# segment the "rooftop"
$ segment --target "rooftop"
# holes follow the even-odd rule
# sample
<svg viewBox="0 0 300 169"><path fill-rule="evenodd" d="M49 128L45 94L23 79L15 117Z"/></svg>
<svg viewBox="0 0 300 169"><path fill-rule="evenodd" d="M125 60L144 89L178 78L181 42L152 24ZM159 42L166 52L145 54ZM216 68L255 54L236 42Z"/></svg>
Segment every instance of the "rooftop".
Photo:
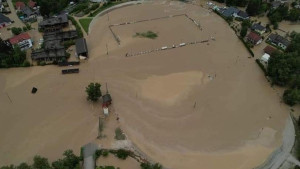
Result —
<svg viewBox="0 0 300 169"><path fill-rule="evenodd" d="M256 30L262 31L266 29L265 27L257 23L255 24L253 24L251 28L251 29Z"/></svg>
<svg viewBox="0 0 300 169"><path fill-rule="evenodd" d="M268 45L269 46L267 46L263 49L265 53L269 54L270 55L276 51L276 49Z"/></svg>
<svg viewBox="0 0 300 169"><path fill-rule="evenodd" d="M50 26L58 24L68 23L68 18L66 14L61 14L63 15L59 15L59 16L47 19L39 23L39 26Z"/></svg>
<svg viewBox="0 0 300 169"><path fill-rule="evenodd" d="M76 42L76 51L77 55L83 54L88 52L88 51L85 39L83 38L79 38L81 39L77 39Z"/></svg>
<svg viewBox="0 0 300 169"><path fill-rule="evenodd" d="M0 14L0 23L7 23L12 21L7 17L1 13Z"/></svg>
<svg viewBox="0 0 300 169"><path fill-rule="evenodd" d="M23 9L25 7L25 3L23 2L18 1L18 2L15 3L16 8L19 9Z"/></svg>
<svg viewBox="0 0 300 169"><path fill-rule="evenodd" d="M22 33L18 35L17 35L12 38L9 39L9 42L13 45L14 45L25 40L26 40L30 39L30 35L27 33Z"/></svg>
<svg viewBox="0 0 300 169"><path fill-rule="evenodd" d="M273 33L267 38L274 43L280 43L286 46L289 46L290 42L285 38L277 34L273 34Z"/></svg>
<svg viewBox="0 0 300 169"><path fill-rule="evenodd" d="M253 32L250 32L247 36L247 38L252 40L256 43L260 40L262 39L259 35Z"/></svg>

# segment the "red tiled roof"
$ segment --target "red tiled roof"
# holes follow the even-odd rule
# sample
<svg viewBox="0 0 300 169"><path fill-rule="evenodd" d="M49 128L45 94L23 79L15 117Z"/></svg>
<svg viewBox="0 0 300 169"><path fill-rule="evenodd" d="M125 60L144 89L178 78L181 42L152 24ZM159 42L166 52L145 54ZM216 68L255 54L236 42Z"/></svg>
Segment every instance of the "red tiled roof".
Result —
<svg viewBox="0 0 300 169"><path fill-rule="evenodd" d="M30 39L30 35L27 33L22 33L18 35L17 35L12 38L9 39L9 42L13 45L14 45L24 40L26 40Z"/></svg>
<svg viewBox="0 0 300 169"><path fill-rule="evenodd" d="M18 1L18 3L17 1L15 5L17 9L23 9L25 6L24 2L22 2Z"/></svg>
<svg viewBox="0 0 300 169"><path fill-rule="evenodd" d="M265 53L269 54L270 56L274 51L275 53L276 49L268 45L269 46L267 46L263 49Z"/></svg>
<svg viewBox="0 0 300 169"><path fill-rule="evenodd" d="M31 0L28 2L28 6L32 8L34 8L36 6L36 2L35 2Z"/></svg>
<svg viewBox="0 0 300 169"><path fill-rule="evenodd" d="M250 32L247 36L247 38L253 40L256 44L260 39L261 41L261 37L257 34L253 32Z"/></svg>

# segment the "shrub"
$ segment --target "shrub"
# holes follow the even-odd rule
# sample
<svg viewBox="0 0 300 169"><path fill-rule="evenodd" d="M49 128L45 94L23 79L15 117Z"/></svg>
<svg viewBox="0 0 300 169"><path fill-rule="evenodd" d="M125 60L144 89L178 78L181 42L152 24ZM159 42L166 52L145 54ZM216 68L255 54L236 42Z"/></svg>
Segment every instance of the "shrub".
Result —
<svg viewBox="0 0 300 169"><path fill-rule="evenodd" d="M295 89L291 89L285 90L284 94L283 95L283 101L287 104L291 106L295 105L296 104L300 103L300 89L299 91L296 87Z"/></svg>
<svg viewBox="0 0 300 169"><path fill-rule="evenodd" d="M20 35L18 34L22 33L22 28L20 28L12 27L11 30L14 35Z"/></svg>
<svg viewBox="0 0 300 169"><path fill-rule="evenodd" d="M44 61L42 61L37 63L39 64L37 65L44 66L46 65L46 62Z"/></svg>
<svg viewBox="0 0 300 169"><path fill-rule="evenodd" d="M102 153L103 157L107 157L109 154L109 152L107 150L103 150Z"/></svg>
<svg viewBox="0 0 300 169"><path fill-rule="evenodd" d="M115 139L118 140L125 140L126 138L126 137L122 130L118 127L118 128L115 129Z"/></svg>
<svg viewBox="0 0 300 169"><path fill-rule="evenodd" d="M22 65L24 67L30 67L30 65L29 61L25 60Z"/></svg>
<svg viewBox="0 0 300 169"><path fill-rule="evenodd" d="M119 159L123 159L124 160L129 156L131 152L127 150L123 149L119 149L118 151L117 149L116 155Z"/></svg>

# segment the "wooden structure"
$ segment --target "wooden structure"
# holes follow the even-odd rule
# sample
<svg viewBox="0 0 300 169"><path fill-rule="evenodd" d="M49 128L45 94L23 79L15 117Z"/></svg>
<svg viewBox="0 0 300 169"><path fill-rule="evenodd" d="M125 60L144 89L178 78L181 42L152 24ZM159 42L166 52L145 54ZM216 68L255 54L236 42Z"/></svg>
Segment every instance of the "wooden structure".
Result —
<svg viewBox="0 0 300 169"><path fill-rule="evenodd" d="M79 69L77 68L75 69L66 69L62 70L62 74L68 74L75 73L79 73Z"/></svg>

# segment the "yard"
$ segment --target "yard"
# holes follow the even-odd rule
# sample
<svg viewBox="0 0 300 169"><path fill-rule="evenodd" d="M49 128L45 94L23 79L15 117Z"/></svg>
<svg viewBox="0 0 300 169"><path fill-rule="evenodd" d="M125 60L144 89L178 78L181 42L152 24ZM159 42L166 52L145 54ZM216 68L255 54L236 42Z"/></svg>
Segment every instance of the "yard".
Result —
<svg viewBox="0 0 300 169"><path fill-rule="evenodd" d="M89 26L93 18L81 18L83 19L79 19L79 21L82 27L88 35L88 32Z"/></svg>

